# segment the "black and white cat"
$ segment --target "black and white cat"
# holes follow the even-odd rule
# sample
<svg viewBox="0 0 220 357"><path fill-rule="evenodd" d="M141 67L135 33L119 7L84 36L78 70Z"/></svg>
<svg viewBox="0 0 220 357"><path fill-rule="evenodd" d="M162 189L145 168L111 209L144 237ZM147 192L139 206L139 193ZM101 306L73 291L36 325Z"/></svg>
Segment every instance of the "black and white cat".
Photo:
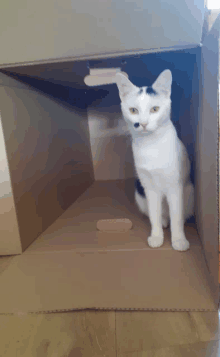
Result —
<svg viewBox="0 0 220 357"><path fill-rule="evenodd" d="M184 229L184 224L186 220L194 214L194 188L190 180L190 163L187 152L185 147L178 137L175 128L170 119L171 107L171 95L172 75L170 70L165 70L159 76L151 87L144 87L140 88L132 84L126 76L121 73L116 74L116 81L119 91L122 112L132 137L132 146L136 171L138 176L136 184L135 200L141 212L149 217L151 224L151 234L148 238L148 242L149 246L154 248L162 246L164 240L163 227L167 227L170 220L172 248L176 250L183 251L189 249L189 243L185 236Z"/></svg>

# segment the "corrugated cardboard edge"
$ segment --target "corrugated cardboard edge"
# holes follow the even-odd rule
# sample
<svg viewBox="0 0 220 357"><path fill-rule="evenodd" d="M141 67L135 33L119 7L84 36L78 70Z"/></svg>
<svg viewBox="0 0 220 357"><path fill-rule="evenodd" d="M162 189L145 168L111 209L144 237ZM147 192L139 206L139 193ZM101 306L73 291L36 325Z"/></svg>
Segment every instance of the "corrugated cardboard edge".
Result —
<svg viewBox="0 0 220 357"><path fill-rule="evenodd" d="M63 62L61 63L76 61L105 59L110 57L113 58L131 56L140 54L157 53L164 52L175 51L194 48L200 47L200 44L196 43L191 43L193 44L188 44L181 46L161 47L156 48L152 48L145 50L140 48L136 48L136 49L117 52L112 51L112 52L99 53L95 53L88 55L74 56L55 58L57 59L51 58L44 60L29 61L16 63L4 63L0 65L1 72L8 74L3 70L8 69L13 69L17 67L30 66L36 65L58 63Z"/></svg>
<svg viewBox="0 0 220 357"><path fill-rule="evenodd" d="M107 311L105 312L112 311L135 311L150 312L148 311L155 312L215 312L219 310L217 309L166 309L160 308L162 309L140 308L117 308L113 307L105 308L98 308L94 307L92 308L66 309L52 310L48 310L36 312L36 311L27 312L7 313L0 313L0 316L14 316L35 315L47 314L60 313L70 312L89 311Z"/></svg>

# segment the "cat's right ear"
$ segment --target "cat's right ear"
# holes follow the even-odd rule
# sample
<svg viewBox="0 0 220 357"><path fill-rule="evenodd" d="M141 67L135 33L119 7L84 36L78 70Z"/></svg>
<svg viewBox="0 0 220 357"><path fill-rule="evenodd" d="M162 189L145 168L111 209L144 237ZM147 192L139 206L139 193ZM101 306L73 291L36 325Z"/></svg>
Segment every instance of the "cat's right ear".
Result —
<svg viewBox="0 0 220 357"><path fill-rule="evenodd" d="M152 87L155 91L163 94L166 96L170 96L171 94L172 76L172 74L170 70L168 68L161 73L153 84Z"/></svg>
<svg viewBox="0 0 220 357"><path fill-rule="evenodd" d="M115 76L116 80L117 81L115 81L117 85L119 90L119 95L122 102L126 97L126 96L137 88L125 75L121 73L117 73Z"/></svg>

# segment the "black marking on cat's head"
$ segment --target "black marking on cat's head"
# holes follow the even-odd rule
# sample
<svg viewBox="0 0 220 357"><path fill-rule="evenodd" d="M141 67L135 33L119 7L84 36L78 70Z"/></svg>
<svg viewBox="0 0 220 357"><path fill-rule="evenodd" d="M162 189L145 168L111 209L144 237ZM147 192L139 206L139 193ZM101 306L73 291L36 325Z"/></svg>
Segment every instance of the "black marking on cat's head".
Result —
<svg viewBox="0 0 220 357"><path fill-rule="evenodd" d="M139 123L135 123L134 126L136 128L137 128L141 125Z"/></svg>
<svg viewBox="0 0 220 357"><path fill-rule="evenodd" d="M157 95L158 93L150 86L148 87L146 87L146 93L152 95Z"/></svg>
<svg viewBox="0 0 220 357"><path fill-rule="evenodd" d="M135 186L138 193L140 195L143 197L145 197L145 194L143 186L142 187L141 183L139 179L136 179L135 182Z"/></svg>
<svg viewBox="0 0 220 357"><path fill-rule="evenodd" d="M138 90L138 95L141 95L143 92L143 88L140 88L139 92Z"/></svg>

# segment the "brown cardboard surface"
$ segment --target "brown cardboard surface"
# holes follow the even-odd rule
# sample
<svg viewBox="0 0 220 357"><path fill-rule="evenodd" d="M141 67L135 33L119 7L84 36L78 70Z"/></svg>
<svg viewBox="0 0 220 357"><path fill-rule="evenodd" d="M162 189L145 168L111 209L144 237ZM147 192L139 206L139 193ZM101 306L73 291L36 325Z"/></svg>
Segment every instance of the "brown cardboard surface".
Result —
<svg viewBox="0 0 220 357"><path fill-rule="evenodd" d="M0 113L0 255L20 254L22 251L18 224L17 217L15 209L15 205L14 198L12 193L12 189L9 168L7 155L6 150L6 144L4 138L4 134L2 125L1 110ZM1 77L0 79L0 89L1 87Z"/></svg>
<svg viewBox="0 0 220 357"><path fill-rule="evenodd" d="M17 218L15 210L15 206L13 196L5 197L0 198L0 255L20 254L22 251L18 226Z"/></svg>
<svg viewBox="0 0 220 357"><path fill-rule="evenodd" d="M91 185L94 179L88 129L88 118L85 110L74 107L62 105L55 100L40 92L32 89L27 85L23 87L21 83L1 73L0 80L6 86L0 85L0 107L9 168L20 235L21 246L23 251L51 224L83 193L85 189ZM14 254L14 249L13 245L11 251L7 250L2 254Z"/></svg>
<svg viewBox="0 0 220 357"><path fill-rule="evenodd" d="M205 36L201 53L201 72L200 95L200 114L197 131L196 150L196 218L198 230L203 246L212 284L212 289L215 296L216 304L219 300L219 285L218 280L219 262L218 258L219 236L219 206L218 202L219 190L219 172L218 168L219 156L219 130L218 126L219 118L218 102L219 90L219 46L220 24L220 17L218 17L210 32Z"/></svg>
<svg viewBox="0 0 220 357"><path fill-rule="evenodd" d="M194 227L189 225L186 229L186 235L191 243L191 249L186 252L175 252L171 247L169 236L169 230L166 230L166 240L163 247L156 249L148 248L146 240L150 230L149 221L140 215L129 198L132 194L133 180L119 181L109 182L96 182L59 218L28 248L22 256L15 257L9 267L5 270L0 278L1 293L0 298L0 313L56 311L93 308L100 309L185 310L213 310L217 309L212 297L212 293L209 287L209 275L198 236ZM101 218L109 218L114 217L125 217L131 219L133 227L128 233L105 233L96 231L96 221Z"/></svg>
<svg viewBox="0 0 220 357"><path fill-rule="evenodd" d="M0 313L59 311L82 309L126 309L188 311L201 311L218 310L218 248L217 165L217 123L218 119L217 108L217 84L219 23L204 37L202 55L201 116L194 111L196 125L198 120L198 133L196 147L196 199L197 227L203 244L203 248L194 225L186 225L186 235L192 247L186 252L176 252L171 248L169 228L165 230L165 241L163 246L157 249L150 248L146 242L150 232L149 220L141 215L135 207L133 200L133 179L122 181L104 182L98 181L93 184L92 159L90 147L93 137L89 138L88 119L84 110L62 104L22 84L21 86L5 80L1 73L0 101L16 210L24 254L14 258L0 278ZM97 232L96 225L99 219L129 218L132 222L132 228L129 232L121 233ZM113 151L116 145L109 145L105 154L112 158L109 148ZM195 96L192 100L192 107L198 107ZM99 157L98 163L106 158ZM122 164L119 157L118 164Z"/></svg>
<svg viewBox="0 0 220 357"><path fill-rule="evenodd" d="M89 126L91 150L92 151L94 172L95 180L110 180L130 178L135 176L133 157L131 145L131 138L125 121L122 116L120 104L114 105L112 97L118 97L118 89L113 87L110 93L105 98L105 107L97 107L96 104L90 105L87 111Z"/></svg>
<svg viewBox="0 0 220 357"><path fill-rule="evenodd" d="M107 232L124 232L129 231L132 227L132 223L129 219L125 218L118 218L120 219L115 219L99 220L97 223L97 230Z"/></svg>
<svg viewBox="0 0 220 357"><path fill-rule="evenodd" d="M217 306L214 303L208 283L208 273L201 250L194 246L191 250L182 253L169 250L152 250L120 251L94 252L85 254L72 252L41 253L36 255L26 254L14 258L11 264L0 277L1 292L0 297L0 313L59 311L90 308L99 309L130 309L163 310L185 310L189 311L196 310L216 310Z"/></svg>
<svg viewBox="0 0 220 357"><path fill-rule="evenodd" d="M28 247L24 254L35 254L44 252L63 251L67 251L71 250L81 252L107 250L130 250L143 249L152 250L147 243L147 238L150 233L150 224L148 218L142 215L135 206L133 197L134 187L134 179L126 179L128 180L105 181L95 181L55 222ZM117 218L127 218L131 220L132 224L132 229L124 233L106 233L97 230L97 222L101 219L114 219ZM186 228L187 237L192 245L201 249L201 244L195 228L193 224L188 224ZM165 241L163 246L158 249L165 250L167 249L172 250L170 238L170 229L165 229Z"/></svg>
<svg viewBox="0 0 220 357"><path fill-rule="evenodd" d="M188 45L198 45L201 37L204 14L204 2L199 0L195 3L190 0L170 0L167 4L160 0L145 2L138 0L134 2L126 2L118 0L117 4L111 0L106 0L102 3L98 0L85 0L74 2L66 0L64 5L54 0L33 2L27 8L25 0L20 0L19 6L17 2L10 1L1 8L0 19L1 46L0 61L1 66L20 64L25 62L46 61L50 62L63 60L83 58L99 57L106 54L120 54L126 51L148 50ZM13 5L14 12L10 11ZM17 16L19 12L19 23Z"/></svg>

